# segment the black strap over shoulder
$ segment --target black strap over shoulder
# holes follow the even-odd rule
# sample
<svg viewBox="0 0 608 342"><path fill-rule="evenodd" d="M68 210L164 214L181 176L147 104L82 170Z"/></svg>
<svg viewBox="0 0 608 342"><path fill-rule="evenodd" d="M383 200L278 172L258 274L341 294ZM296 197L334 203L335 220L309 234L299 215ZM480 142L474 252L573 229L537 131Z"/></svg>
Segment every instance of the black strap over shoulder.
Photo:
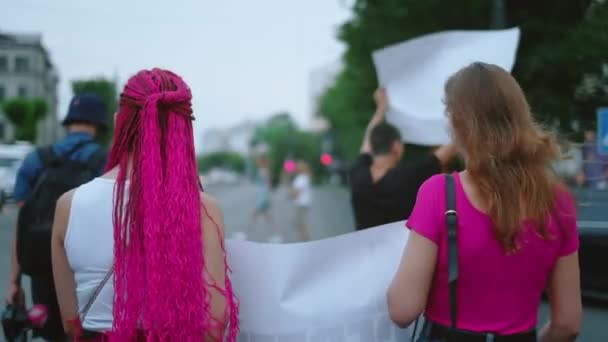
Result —
<svg viewBox="0 0 608 342"><path fill-rule="evenodd" d="M89 159L87 162L88 168L97 173L98 172L103 168L105 163L106 163L107 154L104 149L103 147L99 147L95 152Z"/></svg>
<svg viewBox="0 0 608 342"><path fill-rule="evenodd" d="M44 168L48 167L50 165L58 159L58 157L53 150L52 146L45 146L47 147L42 147L37 150L37 153L43 164Z"/></svg>
<svg viewBox="0 0 608 342"><path fill-rule="evenodd" d="M446 210L445 214L446 218L448 238L448 271L449 293L451 320L452 329L456 329L457 325L457 281L459 276L457 235L458 219L456 208L456 202L454 176L450 174L445 174L446 192Z"/></svg>

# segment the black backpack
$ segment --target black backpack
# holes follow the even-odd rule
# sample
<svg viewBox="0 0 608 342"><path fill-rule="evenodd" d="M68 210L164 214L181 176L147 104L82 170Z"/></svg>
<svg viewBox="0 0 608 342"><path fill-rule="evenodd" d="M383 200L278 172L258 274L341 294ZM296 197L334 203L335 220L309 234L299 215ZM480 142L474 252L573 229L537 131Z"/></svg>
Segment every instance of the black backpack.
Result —
<svg viewBox="0 0 608 342"><path fill-rule="evenodd" d="M85 162L70 159L74 153L87 145L94 143L93 141L85 141L76 145L64 155L56 155L51 147L41 148L37 150L43 166L43 170L37 181L29 198L25 202L18 215L17 226L17 255L22 272L28 275L41 276L52 276L51 251L51 235L56 203L61 195L97 177L106 157L105 151L100 148Z"/></svg>

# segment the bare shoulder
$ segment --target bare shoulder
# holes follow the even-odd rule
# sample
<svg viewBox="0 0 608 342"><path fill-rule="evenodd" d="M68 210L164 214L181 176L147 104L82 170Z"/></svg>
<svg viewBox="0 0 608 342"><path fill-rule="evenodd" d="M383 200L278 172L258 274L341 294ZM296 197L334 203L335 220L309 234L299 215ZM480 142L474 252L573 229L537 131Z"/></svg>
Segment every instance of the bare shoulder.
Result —
<svg viewBox="0 0 608 342"><path fill-rule="evenodd" d="M202 208L201 213L203 216L203 222L210 220L214 222L219 230L223 232L224 226L223 217L223 213L216 199L212 196L206 193L201 192L201 204Z"/></svg>
<svg viewBox="0 0 608 342"><path fill-rule="evenodd" d="M75 190L71 190L60 197L57 201L54 219L53 232L56 236L64 238L67 228L69 215Z"/></svg>
<svg viewBox="0 0 608 342"><path fill-rule="evenodd" d="M57 213L62 213L65 211L69 211L71 207L72 202L75 191L75 189L69 191L65 193L57 200L57 204L56 207Z"/></svg>

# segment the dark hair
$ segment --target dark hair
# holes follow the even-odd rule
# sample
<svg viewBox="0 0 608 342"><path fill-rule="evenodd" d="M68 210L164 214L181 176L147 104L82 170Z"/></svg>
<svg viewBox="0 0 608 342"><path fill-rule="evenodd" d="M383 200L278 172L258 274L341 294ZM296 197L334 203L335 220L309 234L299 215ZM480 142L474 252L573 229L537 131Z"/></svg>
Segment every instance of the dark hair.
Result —
<svg viewBox="0 0 608 342"><path fill-rule="evenodd" d="M371 146L373 155L381 155L390 153L393 145L395 141L400 142L401 138L400 134L396 127L390 124L386 123L380 123L375 127L371 130L370 137Z"/></svg>

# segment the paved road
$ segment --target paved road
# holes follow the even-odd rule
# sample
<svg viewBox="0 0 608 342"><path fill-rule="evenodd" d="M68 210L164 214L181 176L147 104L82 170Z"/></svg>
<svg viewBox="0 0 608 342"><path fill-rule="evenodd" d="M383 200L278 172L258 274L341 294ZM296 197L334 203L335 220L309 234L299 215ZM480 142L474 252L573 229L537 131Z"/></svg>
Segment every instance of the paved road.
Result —
<svg viewBox="0 0 608 342"><path fill-rule="evenodd" d="M348 193L342 189L332 187L316 188L313 194L315 200L311 209L310 222L310 231L313 239L320 239L352 231L353 222ZM249 225L249 218L255 204L255 191L249 184L241 184L237 186L217 186L207 188L208 192L217 198L225 214L225 220L227 236L239 231L244 231ZM584 326L579 341L590 342L603 342L608 341L608 330L605 326L608 322L608 305L597 303L585 303L584 312ZM8 269L10 261L8 243L13 230L15 215L14 209L7 209L0 217L0 296L3 297L6 292ZM292 223L293 209L284 190L280 189L273 194L272 208L276 225L282 228L281 234L285 242L297 241L297 235ZM249 239L256 241L266 241L271 235L273 231L261 220L249 233ZM539 311L539 322L546 322L548 315L548 306L544 303Z"/></svg>
<svg viewBox="0 0 608 342"><path fill-rule="evenodd" d="M248 232L248 239L255 241L266 241L272 235L273 231L263 218L259 218L256 224L251 225L250 219L256 203L256 195L254 187L246 183L234 187L222 186L208 187L207 191L217 199L224 213L227 236L229 237L236 232ZM314 201L310 209L309 222L309 230L313 239L321 239L353 231L354 223L351 211L349 195L346 191L333 187L316 188L313 193ZM284 242L293 242L298 241L293 222L294 208L284 188L279 188L271 195L272 215L275 226L280 228L281 236Z"/></svg>

